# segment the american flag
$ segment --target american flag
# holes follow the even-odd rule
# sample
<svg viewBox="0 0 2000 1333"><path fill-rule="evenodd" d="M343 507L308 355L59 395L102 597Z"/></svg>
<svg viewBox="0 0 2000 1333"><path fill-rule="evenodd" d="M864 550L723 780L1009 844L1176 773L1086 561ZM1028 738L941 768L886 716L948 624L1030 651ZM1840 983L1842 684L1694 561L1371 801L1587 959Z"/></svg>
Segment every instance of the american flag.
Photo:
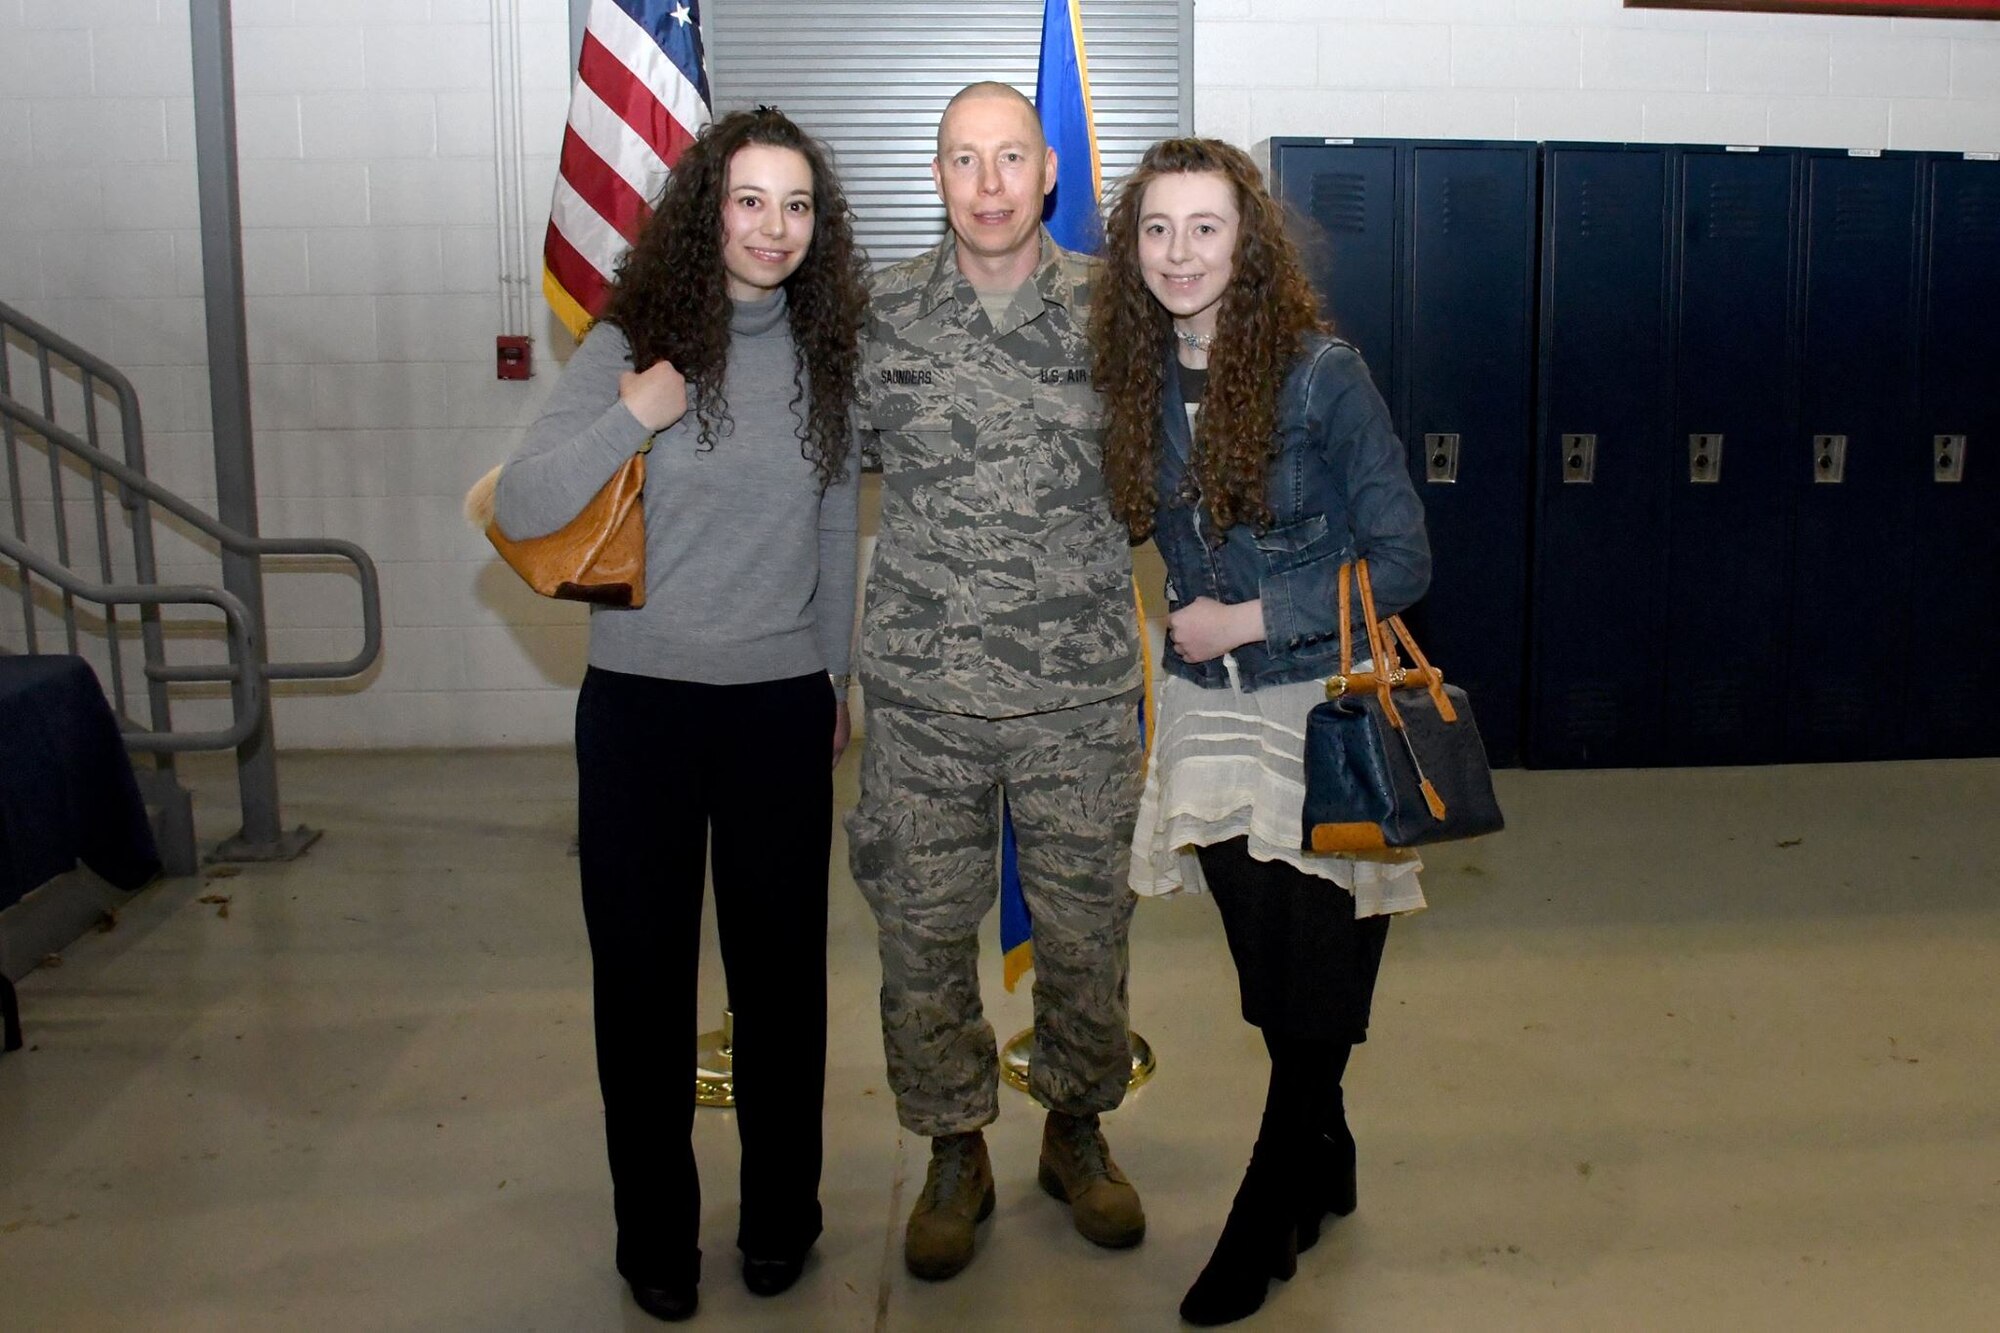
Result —
<svg viewBox="0 0 2000 1333"><path fill-rule="evenodd" d="M699 0L591 0L544 248L544 293L553 311L578 338L602 310L618 259L637 238L673 166L696 132L712 118L712 103L701 42Z"/></svg>

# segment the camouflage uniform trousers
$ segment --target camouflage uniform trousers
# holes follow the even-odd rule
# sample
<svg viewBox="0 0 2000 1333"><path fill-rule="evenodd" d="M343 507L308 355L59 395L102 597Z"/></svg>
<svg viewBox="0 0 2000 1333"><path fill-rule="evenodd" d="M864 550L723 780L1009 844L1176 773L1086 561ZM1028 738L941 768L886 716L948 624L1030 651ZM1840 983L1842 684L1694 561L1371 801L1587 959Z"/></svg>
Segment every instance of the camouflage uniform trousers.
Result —
<svg viewBox="0 0 2000 1333"><path fill-rule="evenodd" d="M870 702L859 803L847 820L853 875L877 919L882 970L881 1013L890 1082L904 1127L930 1137L979 1129L997 1119L998 1058L994 1030L984 1016L977 971L979 925L998 897L999 791L1006 792L1015 826L1024 899L1033 917L1035 1052L1030 1094L1047 1108L1078 1115L1112 1110L1121 1102L1129 1077L1128 934L1135 898L1126 881L1142 774L1135 692L1050 713L984 718Z"/></svg>

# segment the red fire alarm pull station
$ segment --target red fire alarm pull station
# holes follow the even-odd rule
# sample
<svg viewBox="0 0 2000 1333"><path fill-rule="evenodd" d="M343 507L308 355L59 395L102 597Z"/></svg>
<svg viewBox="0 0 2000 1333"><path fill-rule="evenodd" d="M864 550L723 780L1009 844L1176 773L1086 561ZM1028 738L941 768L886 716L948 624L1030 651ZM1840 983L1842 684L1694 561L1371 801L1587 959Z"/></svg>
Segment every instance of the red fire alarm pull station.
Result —
<svg viewBox="0 0 2000 1333"><path fill-rule="evenodd" d="M532 374L531 338L524 335L499 335L496 340L497 377L502 380L528 380Z"/></svg>

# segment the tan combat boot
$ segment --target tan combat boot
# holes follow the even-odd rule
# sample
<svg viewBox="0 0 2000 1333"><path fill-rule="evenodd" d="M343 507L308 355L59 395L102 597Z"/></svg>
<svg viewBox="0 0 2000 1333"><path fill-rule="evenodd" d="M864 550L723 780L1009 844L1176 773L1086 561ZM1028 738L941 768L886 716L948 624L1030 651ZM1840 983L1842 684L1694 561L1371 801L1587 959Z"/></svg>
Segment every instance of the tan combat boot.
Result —
<svg viewBox="0 0 2000 1333"><path fill-rule="evenodd" d="M911 1214L906 1230L905 1259L908 1270L919 1278L936 1281L950 1278L964 1269L974 1256L975 1226L991 1215L996 1203L991 1164L982 1133L975 1131L932 1139L932 1154L923 1191Z"/></svg>
<svg viewBox="0 0 2000 1333"><path fill-rule="evenodd" d="M1046 1121L1038 1175L1039 1182L1050 1195L1070 1204L1076 1229L1091 1242L1107 1248L1124 1248L1138 1244L1145 1235L1145 1218L1138 1194L1112 1159L1095 1115L1076 1117L1050 1111Z"/></svg>

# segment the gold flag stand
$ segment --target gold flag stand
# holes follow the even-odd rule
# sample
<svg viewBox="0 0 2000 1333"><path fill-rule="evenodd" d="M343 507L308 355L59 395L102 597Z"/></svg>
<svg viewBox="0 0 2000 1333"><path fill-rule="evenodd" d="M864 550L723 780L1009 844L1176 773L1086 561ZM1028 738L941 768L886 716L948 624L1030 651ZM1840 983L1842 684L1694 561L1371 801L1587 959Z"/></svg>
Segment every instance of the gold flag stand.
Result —
<svg viewBox="0 0 2000 1333"><path fill-rule="evenodd" d="M1005 1083L1025 1094L1029 1088L1029 1074L1034 1051L1034 1031L1031 1027L1021 1031L1005 1043L1000 1054L1000 1071ZM1136 1089L1150 1079L1156 1071L1156 1059L1149 1043L1136 1032L1128 1032L1132 1066L1127 1086L1128 1090Z"/></svg>
<svg viewBox="0 0 2000 1333"><path fill-rule="evenodd" d="M733 1013L725 1008L722 1028L698 1035L696 1050L695 1101L698 1106L731 1109L734 1105L733 1082Z"/></svg>

